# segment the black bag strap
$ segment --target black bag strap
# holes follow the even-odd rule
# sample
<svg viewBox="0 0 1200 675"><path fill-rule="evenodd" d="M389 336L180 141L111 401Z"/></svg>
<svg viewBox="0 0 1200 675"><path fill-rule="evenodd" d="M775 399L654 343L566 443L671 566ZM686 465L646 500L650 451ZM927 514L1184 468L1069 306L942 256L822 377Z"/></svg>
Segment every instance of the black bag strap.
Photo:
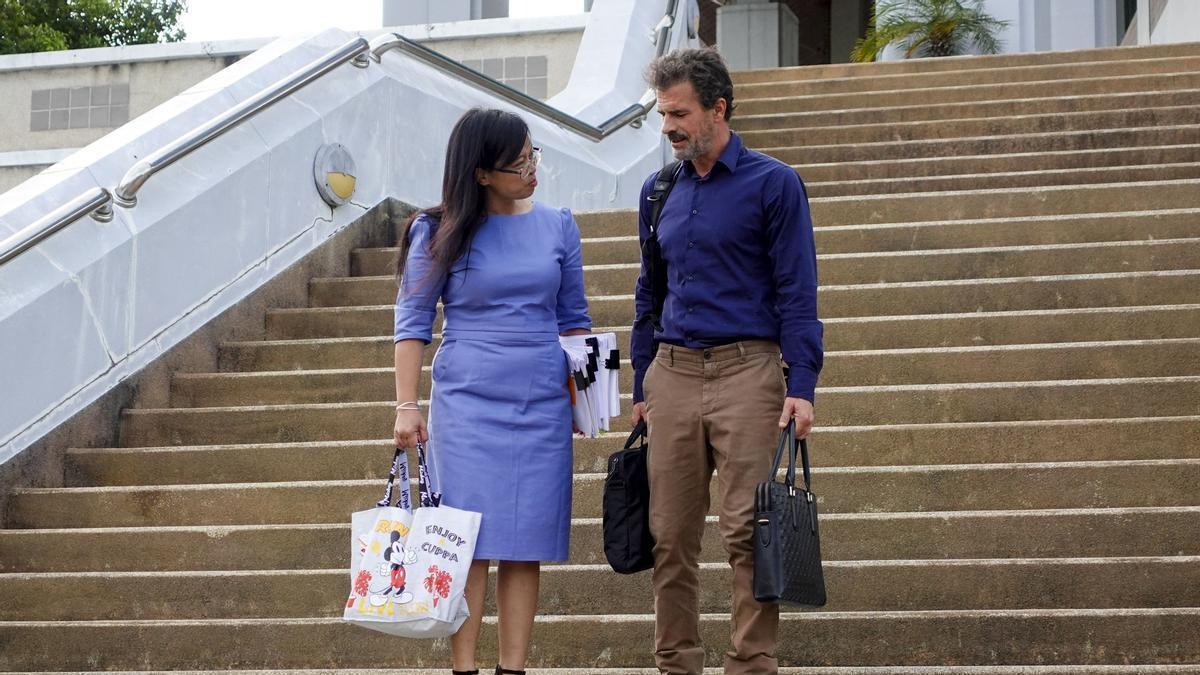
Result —
<svg viewBox="0 0 1200 675"><path fill-rule="evenodd" d="M796 475L797 442L795 436L795 422L793 419L782 432L780 438L772 467L767 481L774 481L782 461L785 448L788 452L788 464L785 479L785 485L794 488ZM800 439L799 445L804 483L803 487L806 491L811 492L811 473L809 457L806 439Z"/></svg>
<svg viewBox="0 0 1200 675"><path fill-rule="evenodd" d="M650 237L657 237L657 226L665 203L676 182L678 173L683 161L675 161L667 164L660 170L653 183L651 191L646 200L651 203L651 217L649 221Z"/></svg>
<svg viewBox="0 0 1200 675"><path fill-rule="evenodd" d="M631 449L635 443L641 439L644 439L647 433L647 426L645 420L641 419L631 432L624 445L625 450Z"/></svg>
<svg viewBox="0 0 1200 675"><path fill-rule="evenodd" d="M661 317L667 292L666 263L662 256L657 234L658 224L667 199L676 182L682 162L674 161L664 166L656 176L650 193L646 199L650 206L649 231L648 236L642 246L642 256L650 282L652 301L650 314L638 318L638 322L650 321L655 330L661 330Z"/></svg>

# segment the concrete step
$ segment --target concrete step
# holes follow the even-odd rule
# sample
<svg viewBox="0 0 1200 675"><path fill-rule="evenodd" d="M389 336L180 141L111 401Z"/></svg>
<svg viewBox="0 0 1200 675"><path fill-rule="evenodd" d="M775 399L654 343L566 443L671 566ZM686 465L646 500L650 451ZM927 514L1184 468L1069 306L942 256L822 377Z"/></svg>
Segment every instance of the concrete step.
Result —
<svg viewBox="0 0 1200 675"><path fill-rule="evenodd" d="M1144 107L1133 109L993 117L979 116L965 119L900 122L891 121L873 124L840 124L823 127L801 127L740 132L742 139L750 147L800 147L814 145L826 145L986 137L1039 133L1088 131L1196 124L1195 105L1156 108Z"/></svg>
<svg viewBox="0 0 1200 675"><path fill-rule="evenodd" d="M1200 270L1161 271L889 283L822 286L818 292L822 321L848 317L881 317L903 312L909 315L1081 308L1101 306L1113 307L1176 304L1200 296ZM268 311L266 319L267 338L278 339L369 336L390 334L395 308L390 304L370 306L280 309ZM594 324L600 326L632 325L634 315L632 295L593 296L589 300L589 312ZM440 307L432 330L440 332L442 324Z"/></svg>
<svg viewBox="0 0 1200 675"><path fill-rule="evenodd" d="M923 222L974 219L1079 214L1096 214L1135 210L1148 205L1156 209L1194 209L1200 207L1200 181L1176 180L1093 186L1061 186L1006 190L1000 200L995 192L986 190L967 191L950 194L934 193L899 195L859 196L814 200L812 206L814 220L823 225L858 225L878 223Z"/></svg>
<svg viewBox="0 0 1200 675"><path fill-rule="evenodd" d="M1191 73L1200 68L1200 55L1189 55L1158 59L1125 60L1066 64L1042 64L993 69L976 69L921 73L879 74L866 76L739 83L735 90L735 98L748 99L852 94L856 93L865 98L881 93L914 89L937 89L953 87L1015 87L1037 83L1057 82L1066 84L1082 80L1095 80L1107 77L1150 77Z"/></svg>
<svg viewBox="0 0 1200 675"><path fill-rule="evenodd" d="M941 347L899 350L826 351L821 383L824 387L967 382L1004 382L1042 380L1200 375L1200 337L1153 341L1126 341L945 348ZM396 379L392 367L329 370L265 371L242 373L178 373L172 378L171 407L194 407L394 400ZM626 360L620 374L621 391L633 390L633 366ZM421 391L429 391L432 369L424 366L419 385Z"/></svg>
<svg viewBox="0 0 1200 675"><path fill-rule="evenodd" d="M902 80L895 83L895 88L875 90L866 95L861 92L789 95L788 91L805 85L801 83L784 83L756 86L747 95L746 88L735 89L735 99L740 115L774 114L810 110L831 110L896 107L924 104L937 105L979 101L1011 100L1156 91L1185 90L1200 88L1200 73L1193 71L1155 74L1126 75L1110 77L1100 76L1062 80L1049 80L1003 83L991 83L923 88L907 88Z"/></svg>
<svg viewBox="0 0 1200 675"><path fill-rule="evenodd" d="M819 254L938 248L967 248L1001 245L1030 245L1185 238L1200 235L1200 210L1185 209L1172 211L1125 212L1064 217L979 221L960 223L938 222L889 226L816 226L815 239ZM641 262L637 235L584 239L584 265L632 264ZM398 247L358 249L353 252L352 276L393 276ZM914 162L866 162L858 176L865 180L903 177L910 171L919 176L930 167L926 160L919 160L909 168L895 166ZM1065 164L1076 163L1084 165L1107 161L1093 150L1080 153L1042 153L1012 156L1030 167L1048 163L1046 158L1063 157ZM842 171L840 165L814 165L801 168L838 181L854 174ZM954 170L988 172L990 156L964 158ZM626 222L629 233L636 230L636 211L626 211ZM1154 160L1163 163L1173 159L1168 152L1158 153L1156 148L1140 149L1155 153ZM1186 150L1188 155L1200 157L1200 146L1177 146L1175 150ZM1087 168L1065 166L1060 168Z"/></svg>
<svg viewBox="0 0 1200 675"><path fill-rule="evenodd" d="M780 618L778 658L785 663L880 665L933 665L945 662L983 664L1061 663L1065 664L1156 663L1200 660L1200 645L1192 639L1200 608L1152 609L948 610L939 611L786 613ZM22 649L0 653L0 668L127 669L153 664L160 668L204 668L220 653L222 661L241 667L369 667L384 663L401 666L427 666L448 663L448 640L407 641L399 654L395 637L358 628L335 618L86 622L0 622L0 642L22 645ZM610 666L643 667L653 666L653 617L648 615L579 616L543 616L535 620L529 661L535 666L577 666L582 663ZM720 662L728 641L729 615L703 613L699 626L709 662ZM494 663L496 639L494 620L486 619L480 638L480 662ZM1163 653L1163 644L1174 645L1169 653Z"/></svg>
<svg viewBox="0 0 1200 675"><path fill-rule="evenodd" d="M1089 186L1054 186L1005 190L1003 199L996 199L996 193L988 190L963 191L952 194L926 193L812 199L811 204L814 223L818 234L827 228L878 224L899 225L905 223L934 225L960 221L978 221L996 219L1025 219L1050 216L1089 218L1101 218L1114 214L1162 212L1169 214L1200 209L1200 180L1172 180ZM627 236L636 231L635 218L630 210L613 210L604 213L605 227L621 226ZM953 154L966 155L973 154L964 150ZM865 155L864 159L880 159ZM1200 124L1194 131L1200 133Z"/></svg>
<svg viewBox="0 0 1200 675"><path fill-rule="evenodd" d="M936 58L924 58L866 63L833 64L735 71L731 74L736 85L760 82L876 76L886 74L926 73L971 70L990 70L1059 64L1100 63L1108 61L1124 61L1192 56L1200 54L1198 43L1180 43L1170 45L1130 46L1064 51L1015 53L981 56L967 56Z"/></svg>
<svg viewBox="0 0 1200 675"><path fill-rule="evenodd" d="M626 235L621 236L582 239L583 260L585 265L621 263L635 263L639 261L639 247L637 235L636 212L628 211L630 215L626 222ZM399 251L399 247L355 249L352 253L351 276L395 276L395 269Z"/></svg>
<svg viewBox="0 0 1200 675"><path fill-rule="evenodd" d="M1091 461L1154 459L1200 459L1200 416L955 424L913 424L867 427L820 427L812 433L813 445L822 449L811 458L816 467L956 464L966 460L981 463ZM393 448L391 440L360 440L352 441L136 448L76 448L66 452L66 485L103 486L364 479L385 477ZM573 452L575 473L604 472L608 455L623 446L626 434L614 433L594 439L575 438Z"/></svg>
<svg viewBox="0 0 1200 675"><path fill-rule="evenodd" d="M1196 238L1070 244L828 254L817 255L821 284L840 285L1034 276L1054 274L1063 275L1190 269L1200 265L1200 239ZM394 276L361 276L319 278L309 281L310 306L317 307L358 306L380 305L394 302L397 288ZM589 297L632 293L641 270L640 263L584 266L584 283ZM1195 233L1200 235L1200 222ZM627 248L628 243L616 244Z"/></svg>
<svg viewBox="0 0 1200 675"><path fill-rule="evenodd" d="M981 155L1005 155L1044 152L1055 152L1180 145L1193 145L1200 142L1200 125L1187 125L1012 134L955 138L934 138L923 140L887 140L856 144L829 144L816 137L818 144L802 146L760 146L753 148L791 165L823 163L843 164L867 161L942 158Z"/></svg>
<svg viewBox="0 0 1200 675"><path fill-rule="evenodd" d="M1176 145L1050 152L1032 152L1008 154L883 160L844 163L802 164L794 166L809 188L821 183L933 177L964 176L974 174L998 174L1028 172L1039 172L1047 179L1064 172L1088 169L1110 169L1195 163L1200 156L1200 145ZM378 274L391 273L388 268Z"/></svg>
<svg viewBox="0 0 1200 675"><path fill-rule="evenodd" d="M857 667L779 668L780 675L1072 675L1194 675L1200 673L1200 665L1136 665L981 665L885 665ZM429 675L429 669L388 668L382 669L358 668L322 668L318 669L290 668L286 670L121 670L126 675L402 675ZM528 675L660 675L657 668L527 668ZM725 668L705 668L702 675L723 675ZM86 675L84 671L54 670L60 675ZM31 675L28 670L18 674L9 671L0 675Z"/></svg>
<svg viewBox="0 0 1200 675"><path fill-rule="evenodd" d="M823 514L820 521L823 561L920 559L1154 556L1200 556L1200 507L1153 507L1149 508L974 511L854 514ZM344 569L350 564L349 522L334 524L97 528L0 530L0 573L108 571L272 570L277 569ZM604 564L600 519L573 519L569 560L573 564ZM702 562L726 562L715 517L709 517L703 535Z"/></svg>
<svg viewBox="0 0 1200 675"><path fill-rule="evenodd" d="M1160 165L1107 167L1089 169L1017 171L998 173L986 173L865 180L853 180L807 183L808 193L815 197L831 197L853 195L871 195L897 193L934 192L987 188L993 190L1061 185L1094 185L1140 181L1191 179L1200 178L1200 163L1176 163Z"/></svg>
<svg viewBox="0 0 1200 675"><path fill-rule="evenodd" d="M1191 415L1200 409L1200 376L1092 380L819 388L820 426L840 426L1065 419L1094 419ZM395 410L392 402L122 410L121 419L121 446L128 447L378 439L393 427ZM612 421L613 432L628 431L628 419L624 415ZM623 399L623 407L627 413L629 399Z"/></svg>
<svg viewBox="0 0 1200 675"><path fill-rule="evenodd" d="M1200 506L1194 487L1200 480L1200 459L1181 460L1126 460L1118 462L1069 462L1065 463L938 465L919 467L871 467L815 468L814 483L822 513L839 513L1171 506ZM371 508L384 492L381 479L342 481L311 481L155 486L17 488L9 498L6 526L14 528L39 529L203 525L338 523L348 521L352 512ZM572 515L583 518L600 518L604 473L575 474Z"/></svg>
<svg viewBox="0 0 1200 675"><path fill-rule="evenodd" d="M1130 109L1141 107L1164 107L1194 104L1200 99L1200 89L1172 89L1164 90L1022 99L1013 99L942 104L937 106L911 105L892 107L870 107L835 110L800 111L770 114L744 115L740 109L730 122L738 133L770 129L828 127L840 124L850 125L894 123L934 120L954 120L987 117L994 118L1025 115L1054 114Z"/></svg>
<svg viewBox="0 0 1200 675"><path fill-rule="evenodd" d="M1145 211L1123 211L1107 213L1009 217L904 223L883 223L862 225L818 226L814 231L819 254L942 249L968 247L1025 246L1194 237L1200 230L1200 209L1176 209Z"/></svg>
<svg viewBox="0 0 1200 675"><path fill-rule="evenodd" d="M864 225L824 226L817 224L814 230L818 254L1003 246L1030 246L1051 244L1174 239L1200 236L1200 209L1178 209L1171 210L1137 211L1045 217ZM636 235L584 240L585 265L637 263L640 258ZM354 276L391 276L398 248L372 248L355 250ZM630 232L636 229L636 211L624 211L625 219ZM1182 146L1196 151L1200 157L1200 146ZM1049 154L1021 157L1032 160Z"/></svg>
<svg viewBox="0 0 1200 675"><path fill-rule="evenodd" d="M1167 305L1157 306L926 315L871 318L825 318L825 349L832 351L844 349L879 349L1026 344L1033 340L1040 344L1073 341L1083 334L1097 340L1146 339L1168 339L1194 336L1200 317L1200 305ZM223 343L220 349L219 367L226 372L272 371L388 367L393 364L394 342L388 335L374 337L322 338ZM615 332L621 354L629 354L629 325L614 327L597 327L597 332ZM425 351L425 365L429 365L442 339L438 333Z"/></svg>
<svg viewBox="0 0 1200 675"><path fill-rule="evenodd" d="M830 602L822 612L993 609L1036 609L1200 606L1200 557L1178 556L1155 558L1016 559L881 561L831 561L823 565ZM0 621L185 620L307 617L340 617L349 591L348 569L318 570L51 573L47 574L0 574ZM540 579L539 613L544 615L653 614L653 591L648 573L617 579L607 565L547 565ZM725 563L704 563L700 571L700 610L706 613L728 611L731 575ZM495 616L494 571L485 615ZM90 589L89 602L81 605L76 598L81 585ZM1095 588L1112 586L1110 593L1098 595Z"/></svg>
<svg viewBox="0 0 1200 675"><path fill-rule="evenodd" d="M636 210L628 209L606 209L575 213L573 214L581 230L581 235L584 239L620 236L637 236Z"/></svg>
<svg viewBox="0 0 1200 675"><path fill-rule="evenodd" d="M899 316L869 317L822 317L827 350L883 350L918 347L1046 344L1077 340L1079 335L1088 335L1094 340L1153 340L1195 336L1196 317L1200 316L1200 305L1132 305L1124 307L1079 307L1075 309L1026 310L986 312L971 311ZM320 335L342 329L359 330L376 335L391 331L374 328L372 313L385 310L317 310L320 319L328 312L343 312L340 316L356 323L336 327L329 321L301 324L302 329L315 336L305 340L300 352L307 358L326 341ZM266 344L279 358L288 358L287 339ZM615 328L621 345L628 345L629 327ZM358 347L354 342L338 342L344 355ZM378 350L391 351L391 336L381 335L386 345ZM319 367L331 363L319 358L313 364ZM432 351L427 348L425 358L432 359ZM434 349L439 343L439 337L434 337Z"/></svg>
<svg viewBox="0 0 1200 675"><path fill-rule="evenodd" d="M1176 665L1136 665L989 666L929 666L829 667L779 667L779 675L981 675L1131 675L1167 674L1174 675L1194 675L1200 672L1200 666ZM285 670L215 670L121 671L127 675L298 675L306 674L321 675L429 675L429 669L361 669L357 668L315 669L293 669ZM657 668L527 668L528 675L659 675ZM722 675L725 669L708 667L703 670L703 675ZM62 675L85 675L85 671L53 671ZM0 675L30 675L29 671L17 673L9 671Z"/></svg>

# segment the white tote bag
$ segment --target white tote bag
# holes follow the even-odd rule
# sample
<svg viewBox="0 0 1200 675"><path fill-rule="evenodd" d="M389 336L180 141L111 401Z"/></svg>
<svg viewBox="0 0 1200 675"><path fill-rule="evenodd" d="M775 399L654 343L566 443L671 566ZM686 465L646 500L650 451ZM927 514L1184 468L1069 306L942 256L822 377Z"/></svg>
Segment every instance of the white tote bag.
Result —
<svg viewBox="0 0 1200 675"><path fill-rule="evenodd" d="M454 634L469 616L465 595L465 586L472 561L480 523L480 514L440 505L440 494L428 490L428 472L423 445L418 445L420 506L414 514L403 508L390 506L392 485L398 476L407 477L407 459L403 450L397 450L384 499L375 509L355 513L352 519L352 547L351 590L343 615L344 620L375 630L404 637L427 638L445 637ZM408 500L408 483L406 479L401 485L401 505Z"/></svg>

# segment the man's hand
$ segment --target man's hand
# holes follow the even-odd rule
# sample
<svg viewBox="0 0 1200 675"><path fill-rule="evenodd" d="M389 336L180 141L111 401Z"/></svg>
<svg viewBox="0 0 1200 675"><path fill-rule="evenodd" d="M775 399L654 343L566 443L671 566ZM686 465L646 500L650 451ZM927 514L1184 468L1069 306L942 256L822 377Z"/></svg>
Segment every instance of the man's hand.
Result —
<svg viewBox="0 0 1200 675"><path fill-rule="evenodd" d="M797 439L805 438L810 432L814 422L814 411L813 404L808 400L796 397L786 397L779 421L779 427L781 431L785 429L791 419L795 418L795 430Z"/></svg>
<svg viewBox="0 0 1200 675"><path fill-rule="evenodd" d="M646 405L644 401L634 404L631 415L631 424L636 427L638 423L645 419L646 409Z"/></svg>

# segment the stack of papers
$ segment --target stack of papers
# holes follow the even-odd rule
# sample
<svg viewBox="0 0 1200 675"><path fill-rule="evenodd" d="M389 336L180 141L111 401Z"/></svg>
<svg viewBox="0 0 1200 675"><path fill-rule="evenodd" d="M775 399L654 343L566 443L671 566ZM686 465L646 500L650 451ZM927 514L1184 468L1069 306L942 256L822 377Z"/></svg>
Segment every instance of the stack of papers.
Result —
<svg viewBox="0 0 1200 675"><path fill-rule="evenodd" d="M611 333L571 336L560 336L560 343L567 356L570 371L568 386L572 400L574 424L577 431L588 437L595 438L602 431L608 431L611 419L620 415L620 402L619 379L620 357L615 334Z"/></svg>

